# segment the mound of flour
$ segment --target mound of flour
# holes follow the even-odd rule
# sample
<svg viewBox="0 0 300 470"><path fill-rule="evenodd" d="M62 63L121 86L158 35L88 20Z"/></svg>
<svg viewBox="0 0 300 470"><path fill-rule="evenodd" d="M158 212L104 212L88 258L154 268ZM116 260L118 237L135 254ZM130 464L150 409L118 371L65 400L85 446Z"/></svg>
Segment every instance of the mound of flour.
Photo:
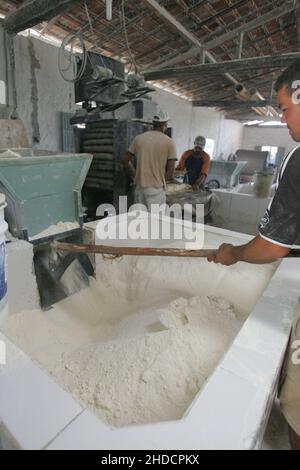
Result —
<svg viewBox="0 0 300 470"><path fill-rule="evenodd" d="M45 369L68 391L85 406L94 410L99 417L114 426L121 426L179 419L183 415L232 342L255 303L265 288L275 268L270 266L254 266L241 263L232 267L224 267L208 263L204 260L133 257L125 257L116 260L100 259L97 265L97 280L91 280L90 286L59 302L46 312L38 310L24 311L9 317L2 327L3 332L35 361Z"/></svg>
<svg viewBox="0 0 300 470"><path fill-rule="evenodd" d="M119 324L115 339L107 342L97 342L81 347L64 359L63 363L54 373L66 389L82 402L89 405L99 416L110 424L116 426L147 423L181 418L188 407L236 335L241 325L228 302L220 298L194 297L190 299L179 298L163 308L141 311L129 316Z"/></svg>

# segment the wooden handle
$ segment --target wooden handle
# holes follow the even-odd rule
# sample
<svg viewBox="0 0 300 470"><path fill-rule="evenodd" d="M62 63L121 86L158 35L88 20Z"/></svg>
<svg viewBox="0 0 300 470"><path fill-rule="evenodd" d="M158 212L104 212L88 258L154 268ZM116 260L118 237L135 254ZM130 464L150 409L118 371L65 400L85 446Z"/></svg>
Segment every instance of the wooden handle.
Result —
<svg viewBox="0 0 300 470"><path fill-rule="evenodd" d="M206 257L214 254L217 250L210 249L188 250L184 249L168 248L121 247L98 245L81 245L69 243L57 242L51 243L51 247L58 251L90 253L96 253L114 255L118 256L125 255L152 256L186 257Z"/></svg>

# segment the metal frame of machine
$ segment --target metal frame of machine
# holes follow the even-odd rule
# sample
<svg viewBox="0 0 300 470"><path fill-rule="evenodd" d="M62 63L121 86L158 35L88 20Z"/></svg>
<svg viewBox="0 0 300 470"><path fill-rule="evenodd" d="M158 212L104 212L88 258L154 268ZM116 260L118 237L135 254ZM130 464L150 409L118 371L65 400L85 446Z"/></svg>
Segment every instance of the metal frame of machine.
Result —
<svg viewBox="0 0 300 470"><path fill-rule="evenodd" d="M11 234L16 238L28 240L49 227L60 222L78 222L78 226L82 225L81 190L92 159L90 154L54 154L42 156L23 156L19 158L0 158L0 190L6 195L7 205L5 215ZM22 149L26 152L31 149Z"/></svg>

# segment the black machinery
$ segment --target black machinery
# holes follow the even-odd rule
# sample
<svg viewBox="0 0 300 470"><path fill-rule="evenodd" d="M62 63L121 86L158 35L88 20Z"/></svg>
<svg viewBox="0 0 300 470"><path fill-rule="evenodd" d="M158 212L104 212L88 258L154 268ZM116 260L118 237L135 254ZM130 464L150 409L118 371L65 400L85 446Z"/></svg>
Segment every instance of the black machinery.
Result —
<svg viewBox="0 0 300 470"><path fill-rule="evenodd" d="M119 196L128 194L129 184L121 161L133 138L137 135L150 129L152 118L158 106L146 95L155 90L146 85L142 76L137 74L130 74L125 78L124 64L111 58L84 50L83 54L72 56L72 61L76 60L76 69L80 72L74 77L76 103L81 103L81 107L71 119L71 124L79 126L79 143L76 151L89 153L93 155L93 160L83 188L83 201L86 208L89 220L95 219L96 209L101 203L108 203L113 204L118 212Z"/></svg>

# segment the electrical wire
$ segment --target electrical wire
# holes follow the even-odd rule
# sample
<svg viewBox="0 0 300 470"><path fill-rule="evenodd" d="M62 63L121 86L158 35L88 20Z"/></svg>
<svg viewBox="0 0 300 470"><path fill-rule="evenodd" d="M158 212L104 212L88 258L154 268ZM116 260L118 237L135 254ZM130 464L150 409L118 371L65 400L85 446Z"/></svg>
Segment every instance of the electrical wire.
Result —
<svg viewBox="0 0 300 470"><path fill-rule="evenodd" d="M88 7L86 3L86 1L84 4L85 10L87 17L90 29L93 35L95 36L95 33L93 28L91 19L89 13Z"/></svg>
<svg viewBox="0 0 300 470"><path fill-rule="evenodd" d="M138 68L136 63L129 43L127 30L126 23L125 13L124 2L125 4L124 0L122 0L121 5L121 19L123 24L124 32L125 39L129 55L130 63L130 67L128 72L130 72L132 67L133 65L135 70L136 75L138 72Z"/></svg>
<svg viewBox="0 0 300 470"><path fill-rule="evenodd" d="M85 1L84 6L85 6L85 10L90 28L92 34L96 39L97 41L97 37L93 28L91 19L88 7ZM102 54L100 54L100 58L103 66L106 70L107 68L107 66L102 56ZM93 68L95 67L95 65L91 59L90 55L88 55L88 58ZM93 47L95 46L91 46L91 48Z"/></svg>

